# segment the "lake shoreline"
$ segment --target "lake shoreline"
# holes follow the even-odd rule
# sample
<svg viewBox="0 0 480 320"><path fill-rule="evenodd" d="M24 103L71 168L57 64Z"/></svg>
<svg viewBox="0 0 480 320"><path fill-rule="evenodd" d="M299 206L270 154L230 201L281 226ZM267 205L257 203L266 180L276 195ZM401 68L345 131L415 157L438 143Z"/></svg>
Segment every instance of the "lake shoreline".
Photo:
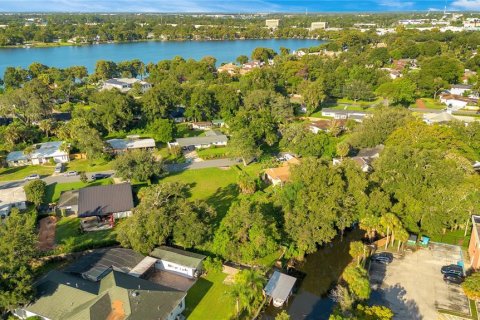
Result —
<svg viewBox="0 0 480 320"><path fill-rule="evenodd" d="M306 37L302 38L298 37L290 37L292 38L284 37L281 38L277 37L273 37L269 38L249 38L227 39L174 39L168 40L152 39L148 39L125 41L105 41L93 43L74 43L62 42L48 43L42 42L8 46L0 46L0 50L3 49L18 49L41 48L47 48L70 47L78 47L93 46L111 44L128 44L132 43L153 42L210 42L233 41L265 40L306 40L327 41L326 39L322 39L313 37Z"/></svg>

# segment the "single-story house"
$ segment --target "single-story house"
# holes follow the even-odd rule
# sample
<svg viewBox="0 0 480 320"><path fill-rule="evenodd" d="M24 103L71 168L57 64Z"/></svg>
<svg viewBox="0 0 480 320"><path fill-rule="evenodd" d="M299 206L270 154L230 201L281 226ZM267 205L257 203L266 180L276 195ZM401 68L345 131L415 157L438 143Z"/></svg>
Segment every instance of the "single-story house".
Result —
<svg viewBox="0 0 480 320"><path fill-rule="evenodd" d="M220 127L224 127L225 125L225 121L221 119L216 119L212 120L212 122L213 126Z"/></svg>
<svg viewBox="0 0 480 320"><path fill-rule="evenodd" d="M149 83L135 78L111 78L113 79L106 80L103 85L101 90L104 90L117 89L123 92L127 92L132 89L135 83L140 83L142 92L145 92L151 88L153 86Z"/></svg>
<svg viewBox="0 0 480 320"><path fill-rule="evenodd" d="M384 150L384 145L379 145L372 148L365 148L360 150L355 157L348 158L358 165L359 168L364 172L370 172L372 169L371 163L380 156L380 153ZM343 159L339 158L335 158L331 161L333 165L338 165L342 163Z"/></svg>
<svg viewBox="0 0 480 320"><path fill-rule="evenodd" d="M22 210L26 208L26 201L27 201L25 192L23 186L16 186L18 187L4 188L0 188L0 219L4 219L10 214L11 208L15 207Z"/></svg>
<svg viewBox="0 0 480 320"><path fill-rule="evenodd" d="M329 117L331 117L335 119L340 119L344 120L348 119L352 119L358 122L360 122L366 117L370 115L369 113L362 111L355 110L337 109L326 108L322 109L322 116Z"/></svg>
<svg viewBox="0 0 480 320"><path fill-rule="evenodd" d="M472 86L467 84L455 84L457 85L452 85L449 91L452 95L458 95L462 96L468 91L469 93L472 89Z"/></svg>
<svg viewBox="0 0 480 320"><path fill-rule="evenodd" d="M131 216L134 205L131 185L128 183L119 184L87 187L79 190L78 199L78 217L82 219L82 227L87 228L90 223L97 227L100 221L105 228L113 227L114 223L114 220Z"/></svg>
<svg viewBox="0 0 480 320"><path fill-rule="evenodd" d="M169 149L173 146L178 146L182 148L195 148L197 149L208 148L212 146L226 146L228 142L227 136L222 134L223 135L212 135L195 137L183 138L178 138L173 142L168 143Z"/></svg>
<svg viewBox="0 0 480 320"><path fill-rule="evenodd" d="M230 75L234 75L238 73L239 67L236 65L232 63L227 63L217 68L217 72L220 73L227 73Z"/></svg>
<svg viewBox="0 0 480 320"><path fill-rule="evenodd" d="M189 278L195 278L201 275L203 266L203 261L206 257L202 255L166 246L162 246L155 249L150 253L150 257L157 259L155 266L156 269L172 272Z"/></svg>
<svg viewBox="0 0 480 320"><path fill-rule="evenodd" d="M274 168L270 168L266 169L263 176L265 180L270 182L273 186L282 185L289 181L291 175L290 168L292 165L296 165L300 163L299 159L293 157L282 163L281 167Z"/></svg>
<svg viewBox="0 0 480 320"><path fill-rule="evenodd" d="M35 144L32 153L26 154L22 151L18 151L10 152L7 156L6 160L8 165L12 167L17 166L30 165L28 164L38 165L48 163L52 158L55 163L65 163L69 162L69 156L68 152L62 150L62 146L64 142L60 141L52 141L43 143Z"/></svg>
<svg viewBox="0 0 480 320"><path fill-rule="evenodd" d="M321 120L313 122L309 125L309 127L310 131L316 134L321 131L324 132L328 133L332 127L332 126L336 125L340 126L338 127L343 130L344 127L346 123L346 120L331 120L323 119L325 120Z"/></svg>
<svg viewBox="0 0 480 320"><path fill-rule="evenodd" d="M116 247L111 248L97 249L90 253L83 255L65 268L64 272L74 275L80 276L85 279L96 282L99 281L107 275L111 269L119 272L130 273L138 264L142 262L145 256L130 249Z"/></svg>
<svg viewBox="0 0 480 320"><path fill-rule="evenodd" d="M207 130L212 128L213 127L213 123L208 121L203 121L205 122L192 122L191 127L192 129L201 130Z"/></svg>
<svg viewBox="0 0 480 320"><path fill-rule="evenodd" d="M69 190L71 191L66 191L62 193L57 204L57 208L62 211L65 211L66 215L75 214L75 216L78 212L78 206L79 190Z"/></svg>
<svg viewBox="0 0 480 320"><path fill-rule="evenodd" d="M276 307L282 307L284 303L288 301L288 299L291 295L296 282L296 278L280 272L275 270L264 289L264 295L270 300L268 301L273 301L273 305Z"/></svg>
<svg viewBox="0 0 480 320"><path fill-rule="evenodd" d="M77 276L54 270L48 273L35 284L36 294L33 301L24 307L15 310L14 314L21 319L37 316L45 320L67 320L124 319L153 319L176 320L185 308L185 302L186 292L167 287L121 272L109 269L108 273L98 282L90 281Z"/></svg>
<svg viewBox="0 0 480 320"><path fill-rule="evenodd" d="M141 139L134 137L135 138L119 139L111 139L106 141L110 148L113 153L118 154L126 152L127 150L140 149L153 149L156 145L155 140L151 138Z"/></svg>
<svg viewBox="0 0 480 320"><path fill-rule="evenodd" d="M470 260L471 267L476 270L480 268L480 216L476 215L471 216L472 222L472 231L468 249Z"/></svg>
<svg viewBox="0 0 480 320"><path fill-rule="evenodd" d="M169 117L176 123L181 123L185 122L185 117L184 115L185 111L185 107L181 106L177 106L176 108L169 113Z"/></svg>
<svg viewBox="0 0 480 320"><path fill-rule="evenodd" d="M446 94L442 94L441 96L440 94L440 102L445 104L446 106L447 104L447 110L448 112L457 111L461 109L463 109L470 105L476 106L478 102L478 99L466 97L459 95Z"/></svg>

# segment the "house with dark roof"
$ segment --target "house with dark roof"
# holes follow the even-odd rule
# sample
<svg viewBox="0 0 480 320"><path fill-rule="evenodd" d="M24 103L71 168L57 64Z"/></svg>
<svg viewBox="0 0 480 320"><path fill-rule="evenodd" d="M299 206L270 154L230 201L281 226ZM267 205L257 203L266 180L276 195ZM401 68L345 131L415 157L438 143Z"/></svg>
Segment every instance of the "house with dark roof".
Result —
<svg viewBox="0 0 480 320"><path fill-rule="evenodd" d="M94 282L99 281L104 277L112 270L113 270L125 273L130 273L145 257L141 254L129 249L117 247L98 249L90 253L84 255L65 268L64 272L82 277L83 278Z"/></svg>
<svg viewBox="0 0 480 320"><path fill-rule="evenodd" d="M206 257L203 255L174 248L165 246L161 246L156 248L150 253L150 257L157 259L155 266L156 269L175 273L186 277L193 278L198 277L202 271L203 261Z"/></svg>
<svg viewBox="0 0 480 320"><path fill-rule="evenodd" d="M380 145L370 148L366 148L359 150L357 154L353 157L347 159L352 160L363 172L370 172L372 169L372 162L379 157L384 148L384 145ZM338 158L334 158L332 161L333 165L338 165L342 163L344 159Z"/></svg>
<svg viewBox="0 0 480 320"><path fill-rule="evenodd" d="M55 320L87 320L114 319L137 320L153 319L172 320L178 319L185 308L185 302L186 292L167 287L121 272L110 269L108 273L98 282L90 281L77 276L57 271L51 271L38 281L35 285L36 293L33 301L25 307L15 310L14 314L22 320L36 315L42 319Z"/></svg>
<svg viewBox="0 0 480 320"><path fill-rule="evenodd" d="M67 215L74 214L76 215L78 212L78 204L79 190L70 190L62 193L57 204L57 208L62 211L64 211Z"/></svg>
<svg viewBox="0 0 480 320"><path fill-rule="evenodd" d="M78 211L77 216L82 219L81 224L82 230L89 231L108 229L113 227L115 219L119 219L131 216L133 207L134 207L132 190L130 183L123 183L121 184L96 186L80 189L78 195Z"/></svg>

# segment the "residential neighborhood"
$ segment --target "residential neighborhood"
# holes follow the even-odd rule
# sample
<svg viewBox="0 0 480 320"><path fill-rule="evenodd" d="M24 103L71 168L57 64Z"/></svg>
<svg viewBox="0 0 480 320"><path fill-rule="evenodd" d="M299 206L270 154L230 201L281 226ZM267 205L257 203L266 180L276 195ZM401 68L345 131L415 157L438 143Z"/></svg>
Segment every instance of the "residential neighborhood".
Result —
<svg viewBox="0 0 480 320"><path fill-rule="evenodd" d="M0 12L0 318L34 320L155 320L226 320L230 319L307 320L478 319L480 303L480 18L476 7L461 1L426 6L418 1L399 4L350 2L294 4L273 0L258 2L215 5L212 1L162 4L141 0L134 3L98 1L94 4L45 0L43 4L7 2Z"/></svg>

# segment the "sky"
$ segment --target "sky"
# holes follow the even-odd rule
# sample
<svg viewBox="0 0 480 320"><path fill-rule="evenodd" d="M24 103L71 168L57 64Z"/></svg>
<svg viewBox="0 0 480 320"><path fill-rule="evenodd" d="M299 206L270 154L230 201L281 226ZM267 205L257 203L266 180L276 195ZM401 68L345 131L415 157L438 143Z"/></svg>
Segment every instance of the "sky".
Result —
<svg viewBox="0 0 480 320"><path fill-rule="evenodd" d="M333 12L373 12L396 11L416 11L443 10L446 4L449 11L457 10L480 11L480 0L0 0L0 12L135 12L221 12L236 13L259 12L264 13L287 12Z"/></svg>

